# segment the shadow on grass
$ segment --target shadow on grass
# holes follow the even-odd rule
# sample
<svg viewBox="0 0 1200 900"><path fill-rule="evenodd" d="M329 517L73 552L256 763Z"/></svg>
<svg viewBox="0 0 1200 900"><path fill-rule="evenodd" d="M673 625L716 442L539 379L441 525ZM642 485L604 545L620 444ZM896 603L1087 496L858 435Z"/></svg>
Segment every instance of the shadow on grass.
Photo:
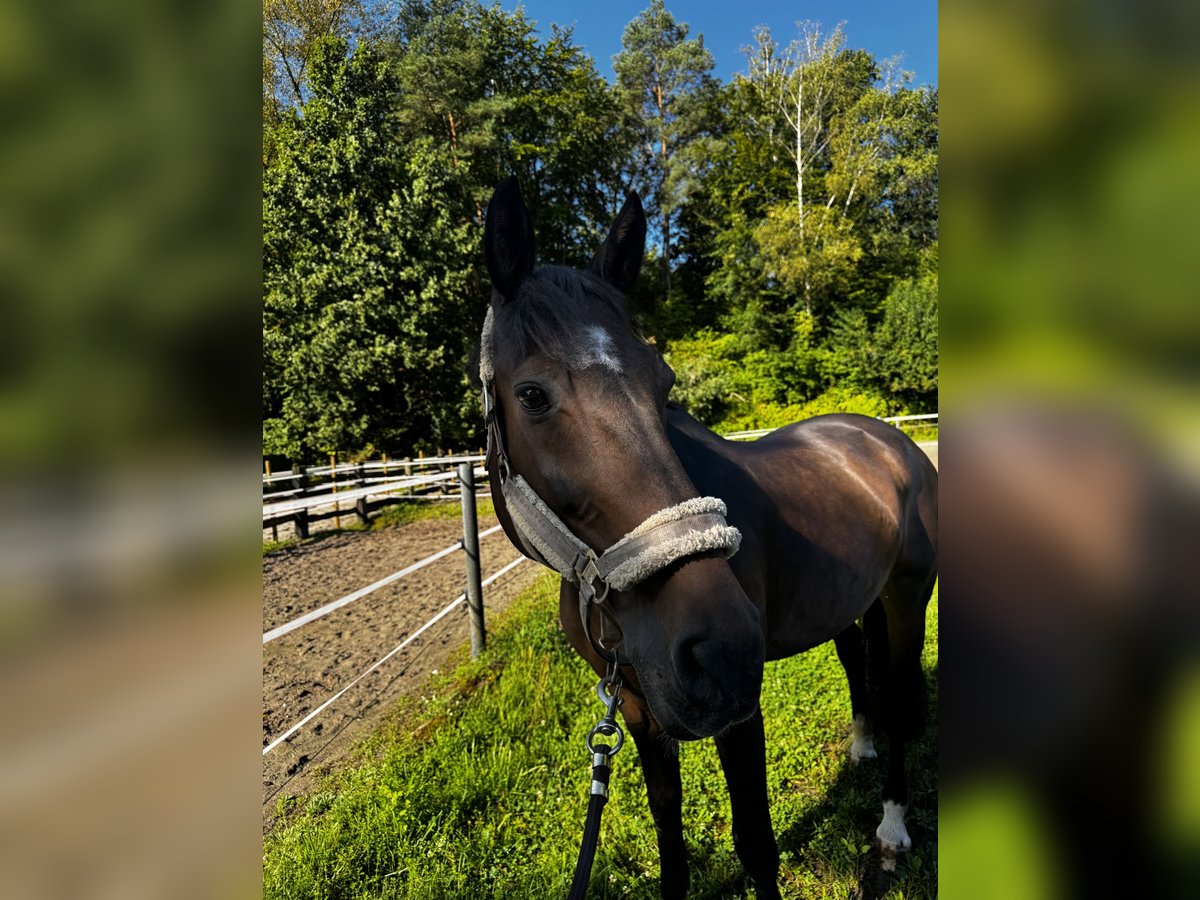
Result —
<svg viewBox="0 0 1200 900"><path fill-rule="evenodd" d="M878 900L894 887L902 889L906 898L937 897L937 805L938 801L937 666L924 671L928 712L925 727L919 737L909 742L906 764L910 800L905 820L913 845L912 853L901 855L893 873L882 870L882 857L875 839L875 830L882 818L882 793L890 752L888 741L881 735L875 736L879 757L854 765L847 761L819 801L794 821L776 833L780 851L784 858L783 871L791 870L794 877L813 872L819 880L853 881L858 888L850 895L857 900ZM788 896L786 877L782 891Z"/></svg>

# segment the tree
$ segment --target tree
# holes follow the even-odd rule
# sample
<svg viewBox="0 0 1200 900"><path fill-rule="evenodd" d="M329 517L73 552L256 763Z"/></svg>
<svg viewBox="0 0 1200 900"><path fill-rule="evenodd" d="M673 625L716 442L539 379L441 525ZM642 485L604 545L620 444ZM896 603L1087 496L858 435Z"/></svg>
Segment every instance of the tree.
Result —
<svg viewBox="0 0 1200 900"><path fill-rule="evenodd" d="M351 41L327 36L315 42L309 54L304 99L282 109L272 132L276 149L264 172L264 440L293 458L374 444L391 452L469 444L478 438L478 400L466 377L468 353L481 328L487 293L479 250L483 203L501 176L517 172L540 201L535 207L545 260L583 265L594 251L595 234L620 195L620 175L625 165L617 99L567 33L557 30L540 42L524 15L461 0L406 4L394 41Z"/></svg>
<svg viewBox="0 0 1200 900"><path fill-rule="evenodd" d="M937 409L938 373L938 274L934 271L913 279L907 279L896 283L884 304L884 318L878 329L876 341L879 349L879 373L883 388L910 409L924 411Z"/></svg>
<svg viewBox="0 0 1200 900"><path fill-rule="evenodd" d="M620 174L627 168L628 151L615 94L595 70L594 64L575 44L571 32L552 27L549 38L539 41L523 12L445 0L405 26L397 56L401 92L396 105L404 135L430 135L449 152L465 218L482 227L483 208L497 182L515 173L525 186L544 259L581 265L590 258L595 233L609 220L623 196Z"/></svg>
<svg viewBox="0 0 1200 900"><path fill-rule="evenodd" d="M830 385L841 385L891 398L890 405L897 410L922 411L936 408L938 384L938 307L937 252L935 244L923 257L919 276L896 281L882 305L882 317L876 326L860 307L837 310L830 331L830 340L822 356L822 369Z"/></svg>
<svg viewBox="0 0 1200 900"><path fill-rule="evenodd" d="M475 237L449 201L450 162L430 141L402 144L396 140L390 107L397 85L386 60L375 46L363 43L348 58L346 41L326 36L314 46L310 67L310 97L281 124L277 158L264 176L264 436L283 443L271 449L295 458L314 457L332 450L366 446L442 446L467 434L464 368L469 335L470 267Z"/></svg>
<svg viewBox="0 0 1200 900"><path fill-rule="evenodd" d="M706 126L707 97L716 90L716 82L709 74L715 65L711 53L704 47L703 36L688 40L688 25L676 22L660 0L653 0L650 6L626 26L622 39L623 50L612 60L625 107L639 138L641 180L645 182L650 217L657 220L660 236L660 261L664 300L671 292L672 218L697 183L689 167L684 165L681 150L704 133Z"/></svg>
<svg viewBox="0 0 1200 900"><path fill-rule="evenodd" d="M755 52L750 56L750 81L765 102L776 104L786 126L779 132L794 169L794 190L789 200L771 206L755 234L755 241L764 255L770 276L791 293L798 294L808 315L819 315L832 296L846 293L849 277L864 252L852 218L852 206L863 175L856 159L834 157L833 147L851 148L853 138L834 143L855 119L850 111L869 93L877 73L873 59L863 51L844 51L844 35L840 26L826 39L815 25L806 24L800 36L781 54L766 28L757 31Z"/></svg>
<svg viewBox="0 0 1200 900"><path fill-rule="evenodd" d="M378 36L382 31L385 14L379 0L263 0L263 94L264 164L274 152L274 131L280 124L284 109L302 104L307 99L311 61L317 42L328 36L340 37L352 42Z"/></svg>

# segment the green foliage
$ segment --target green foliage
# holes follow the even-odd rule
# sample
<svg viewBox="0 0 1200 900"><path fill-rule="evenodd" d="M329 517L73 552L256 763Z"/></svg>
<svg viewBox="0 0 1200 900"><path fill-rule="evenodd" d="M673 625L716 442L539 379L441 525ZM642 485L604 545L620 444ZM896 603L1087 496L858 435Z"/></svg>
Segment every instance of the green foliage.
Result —
<svg viewBox="0 0 1200 900"><path fill-rule="evenodd" d="M297 546L301 543L299 539L295 538L291 538L280 541L268 540L264 540L262 546L262 553L264 556L281 550L290 549Z"/></svg>
<svg viewBox="0 0 1200 900"><path fill-rule="evenodd" d="M717 425L716 430L727 433L732 432L781 427L816 416L834 413L854 413L876 417L887 415L887 400L880 395L867 392L858 392L848 387L833 387L808 402L783 406L764 402L755 403L749 407L731 410Z"/></svg>
<svg viewBox="0 0 1200 900"><path fill-rule="evenodd" d="M880 417L888 413L888 400L869 385L856 386L834 385L814 397L817 362L826 354L811 350L806 340L811 333L811 322L801 314L794 326L792 342L785 351L748 350L749 343L743 335L705 331L691 339L673 342L665 357L677 375L671 398L719 432L779 427L817 415L834 412L851 412Z"/></svg>
<svg viewBox="0 0 1200 900"><path fill-rule="evenodd" d="M517 173L533 214L542 261L586 265L629 184L640 187L652 221L648 257L631 305L645 332L655 336L679 375L675 396L709 426L780 424L826 396L889 412L930 411L937 403L938 95L861 50L847 48L840 28L826 37L810 24L786 47L760 28L748 53L747 73L719 86L705 44L656 0L627 26L612 88L566 30L536 31L525 15L469 0L426 0L402 5L393 25L382 29L371 0L271 6L272 28L288 27L290 55L264 51L264 78L279 84L284 57L303 63L302 85L276 92L266 126L264 182L264 451L300 462L372 446L398 454L479 443L478 393L465 374L489 290L480 247L484 206L499 179ZM325 8L350 18L322 19Z"/></svg>
<svg viewBox="0 0 1200 900"><path fill-rule="evenodd" d="M879 373L890 393L903 399L912 409L922 405L931 410L937 408L936 400L938 380L938 282L936 273L929 273L918 279L908 279L897 283L884 302L884 317L877 333L880 356Z"/></svg>
<svg viewBox="0 0 1200 900"><path fill-rule="evenodd" d="M890 398L894 410L930 411L937 409L938 363L937 271L927 271L919 277L897 281L882 304L882 314L877 324L861 308L838 311L830 332L830 342L821 355L819 367L829 382L877 392Z"/></svg>
<svg viewBox="0 0 1200 900"><path fill-rule="evenodd" d="M688 24L677 21L660 0L652 0L651 5L625 26L621 51L612 59L619 92L628 118L629 134L636 151L632 172L634 183L641 188L652 227L657 233L663 299L668 303L671 295L673 246L672 218L696 188L697 148L706 146L702 138L710 132L715 108L711 101L717 90L717 83L710 75L715 63L701 36L690 39Z"/></svg>
<svg viewBox="0 0 1200 900"><path fill-rule="evenodd" d="M369 740L358 766L336 773L311 797L288 800L297 817L265 838L264 897L552 897L566 894L577 854L590 783L580 741L599 715L594 674L568 646L555 620L558 579L545 575L494 626L485 655L431 681L393 727ZM860 876L879 864L869 845L879 818L883 768L878 762L851 766L847 751L850 711L845 679L831 643L766 666L763 690L772 817L782 853L781 887L785 896L832 898L855 895ZM630 745L617 757L589 896L658 898L657 844L636 754ZM685 838L692 858L692 891L698 896L752 896L733 848L729 800L712 741L681 746ZM885 897L925 898L937 895L937 594L928 613L924 666L930 700L930 729L909 747L911 802L907 821L915 845Z"/></svg>
<svg viewBox="0 0 1200 900"><path fill-rule="evenodd" d="M372 518L371 530L399 527L416 522L432 519L443 520L461 520L461 502L456 499L448 501L403 500L384 507ZM479 499L477 503L476 514L481 518L494 515L494 508L490 499Z"/></svg>
<svg viewBox="0 0 1200 900"><path fill-rule="evenodd" d="M351 54L344 39L316 39L309 54L305 98L270 129L276 150L264 171L264 446L297 461L370 445L400 452L477 443L479 403L466 375L467 361L482 322L486 292L481 256L482 205L501 176L524 171L546 259L585 263L616 198L623 156L616 97L566 32L539 43L524 15L464 1L407 8L398 43L360 42Z"/></svg>

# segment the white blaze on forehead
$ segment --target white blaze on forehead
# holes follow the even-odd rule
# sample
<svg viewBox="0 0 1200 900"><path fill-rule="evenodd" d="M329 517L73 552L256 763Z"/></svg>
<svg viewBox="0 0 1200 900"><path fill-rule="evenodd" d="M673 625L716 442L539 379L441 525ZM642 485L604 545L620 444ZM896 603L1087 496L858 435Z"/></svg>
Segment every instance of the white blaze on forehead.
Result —
<svg viewBox="0 0 1200 900"><path fill-rule="evenodd" d="M616 373L620 373L622 369L620 360L617 354L614 342L608 332L601 326L593 325L584 329L583 340L583 345L580 349L580 368L595 365L603 366Z"/></svg>
<svg viewBox="0 0 1200 900"><path fill-rule="evenodd" d="M579 370L593 366L601 366L619 374L623 369L612 336L600 325L585 326L574 347L562 353L560 360L571 369ZM480 349L480 378L485 385L492 382L495 376L493 354L494 314L489 306L482 331Z"/></svg>

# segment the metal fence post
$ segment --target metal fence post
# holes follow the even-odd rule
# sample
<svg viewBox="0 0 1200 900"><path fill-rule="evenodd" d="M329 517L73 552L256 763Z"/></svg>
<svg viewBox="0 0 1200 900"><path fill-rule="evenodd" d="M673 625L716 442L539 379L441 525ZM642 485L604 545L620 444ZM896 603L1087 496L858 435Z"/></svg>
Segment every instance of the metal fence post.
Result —
<svg viewBox="0 0 1200 900"><path fill-rule="evenodd" d="M483 611L478 531L474 487L474 466L471 462L458 465L458 479L460 483L463 527L463 545L466 558L467 583L466 596L471 628L471 650L473 659L485 649L486 639Z"/></svg>

